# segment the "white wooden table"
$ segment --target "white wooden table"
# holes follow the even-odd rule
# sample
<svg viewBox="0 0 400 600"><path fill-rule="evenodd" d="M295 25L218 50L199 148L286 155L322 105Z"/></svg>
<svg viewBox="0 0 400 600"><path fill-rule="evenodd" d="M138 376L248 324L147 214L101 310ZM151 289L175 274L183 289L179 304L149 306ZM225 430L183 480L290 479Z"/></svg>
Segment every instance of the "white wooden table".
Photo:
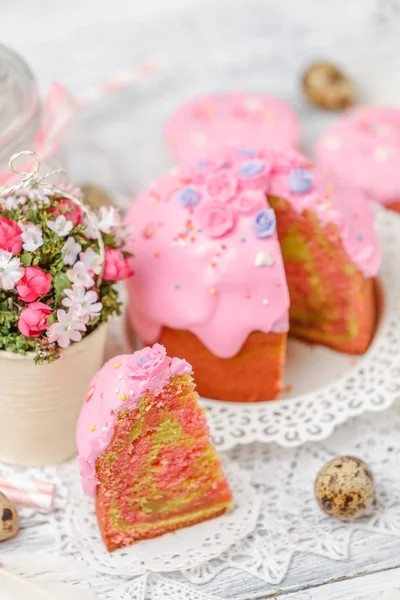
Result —
<svg viewBox="0 0 400 600"><path fill-rule="evenodd" d="M316 134L330 119L307 106L299 91L299 76L304 65L314 58L325 56L341 61L356 77L366 100L400 101L400 84L396 83L397 59L393 53L398 46L399 20L396 10L397 2L382 0L337 0L330 4L316 0L304 2L274 0L135 0L128 2L121 0L71 0L62 3L51 0L22 0L14 2L3 0L1 4L1 42L12 46L27 58L37 76L43 91L54 78L65 84L74 94L113 75L116 71L154 55L163 56L168 68L158 87L137 92L130 90L87 111L80 120L82 153L98 152L97 161L81 160L73 162L73 175L82 181L89 178L129 190L143 185L165 165L166 157L162 144L161 127L166 114L182 99L200 91L237 87L267 90L290 101L299 110L305 130L304 146L309 149ZM400 587L400 539L376 536L356 535L351 561L339 562L303 555L296 557L284 582L278 587L268 586L249 577L225 574L217 578L204 589L221 596L247 599L276 597L300 600L378 600L384 591ZM54 543L50 528L44 524L24 531L20 539L25 551L51 548ZM109 166L108 174L100 166L103 159Z"/></svg>

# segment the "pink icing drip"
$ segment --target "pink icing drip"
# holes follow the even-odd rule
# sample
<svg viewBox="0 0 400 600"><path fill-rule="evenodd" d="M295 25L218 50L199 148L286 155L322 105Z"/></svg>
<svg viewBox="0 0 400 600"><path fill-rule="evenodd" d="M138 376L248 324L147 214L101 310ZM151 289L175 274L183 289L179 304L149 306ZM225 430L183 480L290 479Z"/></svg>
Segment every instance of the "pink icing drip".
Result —
<svg viewBox="0 0 400 600"><path fill-rule="evenodd" d="M98 456L102 454L109 444L113 435L115 422L120 411L128 409L135 410L140 399L145 392L149 391L155 394L159 393L172 376L187 374L192 372L191 366L184 360L176 358L170 358L166 355L165 348L159 344L155 344L152 348L145 348L131 355L121 355L109 360L95 376L90 385L91 394L87 395L88 400L83 403L77 425L76 436L79 458L79 465L83 488L87 495L94 496L98 482L95 473L95 463Z"/></svg>
<svg viewBox="0 0 400 600"><path fill-rule="evenodd" d="M316 146L316 154L319 164L335 177L357 187L369 196L371 200L379 202L385 205L395 201L400 201L400 170L398 166L400 162L400 109L392 108L364 107L358 107L348 110L323 133Z"/></svg>
<svg viewBox="0 0 400 600"><path fill-rule="evenodd" d="M259 152L250 166L248 158L239 158L232 153L225 161L213 162L209 169L189 169L161 178L132 204L127 219L134 236L129 248L134 255L132 262L135 275L128 283L131 300L128 310L132 325L147 344L156 341L163 326L191 331L218 357L227 358L236 355L251 332L288 331L289 296L277 232L262 238L255 235L254 220L261 207L268 208L266 193L287 199L299 213L307 209L313 210L322 224L335 223L350 259L366 277L375 277L380 263L379 245L374 231L373 216L363 195L358 191L337 185L333 186L300 154L290 151L283 154ZM288 176L291 170L301 167L313 171L314 179L313 188L304 194L288 191ZM190 201L195 191L195 204L191 207L180 204L182 188L190 188ZM207 183L210 172L213 179L212 190L216 197L210 198ZM250 177L243 176L250 167L257 171ZM222 207L214 214L217 203ZM219 180L215 174L225 173ZM247 193L247 201L239 201Z"/></svg>

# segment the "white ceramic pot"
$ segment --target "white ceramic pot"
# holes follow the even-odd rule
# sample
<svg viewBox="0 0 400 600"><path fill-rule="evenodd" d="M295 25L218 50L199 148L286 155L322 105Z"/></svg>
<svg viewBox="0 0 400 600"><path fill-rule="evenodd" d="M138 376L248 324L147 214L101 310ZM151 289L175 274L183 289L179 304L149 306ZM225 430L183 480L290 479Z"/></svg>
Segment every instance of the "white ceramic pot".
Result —
<svg viewBox="0 0 400 600"><path fill-rule="evenodd" d="M0 462L30 466L58 463L76 454L75 435L76 423L85 394L92 378L103 362L107 326L103 324L80 342L72 345L63 351L60 359L51 364L35 365L32 355L24 356L0 350Z"/></svg>

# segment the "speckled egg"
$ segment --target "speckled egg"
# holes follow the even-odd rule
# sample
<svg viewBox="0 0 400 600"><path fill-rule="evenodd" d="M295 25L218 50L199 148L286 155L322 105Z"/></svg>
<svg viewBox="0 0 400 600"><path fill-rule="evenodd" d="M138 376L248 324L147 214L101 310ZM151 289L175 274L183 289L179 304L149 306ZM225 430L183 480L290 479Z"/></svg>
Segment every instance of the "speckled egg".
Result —
<svg viewBox="0 0 400 600"><path fill-rule="evenodd" d="M19 529L19 519L17 511L14 505L5 495L0 492L0 542L7 540L15 536Z"/></svg>
<svg viewBox="0 0 400 600"><path fill-rule="evenodd" d="M313 64L308 68L303 77L303 90L309 101L322 108L330 110L341 110L353 105L356 101L356 94L353 84L345 74L333 64L323 62Z"/></svg>
<svg viewBox="0 0 400 600"><path fill-rule="evenodd" d="M82 189L83 197L84 202L93 208L105 207L109 207L113 205L113 202L109 195L102 189L96 186L92 185L82 185Z"/></svg>
<svg viewBox="0 0 400 600"><path fill-rule="evenodd" d="M374 480L371 471L366 463L359 459L351 456L342 456L334 459L325 464L318 474L315 484L315 494L318 502L323 510L331 516L343 520L350 520L361 516L369 512L375 500Z"/></svg>

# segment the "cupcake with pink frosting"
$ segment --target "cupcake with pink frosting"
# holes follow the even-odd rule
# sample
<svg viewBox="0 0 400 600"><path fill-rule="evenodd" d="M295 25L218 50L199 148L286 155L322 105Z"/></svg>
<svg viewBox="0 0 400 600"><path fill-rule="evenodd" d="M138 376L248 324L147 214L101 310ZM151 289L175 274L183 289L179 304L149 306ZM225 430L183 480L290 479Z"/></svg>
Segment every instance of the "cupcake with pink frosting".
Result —
<svg viewBox="0 0 400 600"><path fill-rule="evenodd" d="M364 192L369 200L380 203L387 208L400 212L400 171L398 167L400 160L400 108L389 108L361 106L353 108L347 111L323 133L316 146L316 156L319 164L335 178L355 187Z"/></svg>

